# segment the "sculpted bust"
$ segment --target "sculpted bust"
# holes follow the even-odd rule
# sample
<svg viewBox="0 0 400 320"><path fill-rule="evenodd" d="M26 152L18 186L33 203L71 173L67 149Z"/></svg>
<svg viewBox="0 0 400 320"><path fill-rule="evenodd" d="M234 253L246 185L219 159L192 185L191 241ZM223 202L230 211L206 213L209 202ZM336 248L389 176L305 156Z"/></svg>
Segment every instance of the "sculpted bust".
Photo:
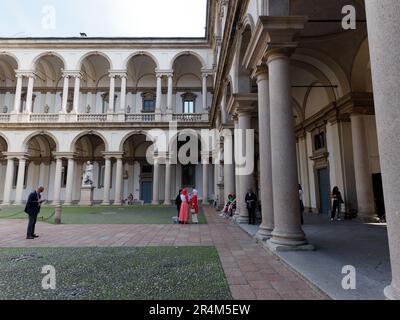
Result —
<svg viewBox="0 0 400 320"><path fill-rule="evenodd" d="M93 164L89 161L87 161L83 176L83 180L82 185L85 186L91 186L93 183Z"/></svg>

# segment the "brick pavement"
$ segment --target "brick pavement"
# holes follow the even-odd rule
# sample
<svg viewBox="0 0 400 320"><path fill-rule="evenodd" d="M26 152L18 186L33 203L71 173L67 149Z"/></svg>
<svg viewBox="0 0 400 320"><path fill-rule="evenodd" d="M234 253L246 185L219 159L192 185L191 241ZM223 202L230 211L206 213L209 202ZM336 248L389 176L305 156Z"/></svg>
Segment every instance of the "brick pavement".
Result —
<svg viewBox="0 0 400 320"><path fill-rule="evenodd" d="M45 223L38 223L36 230L41 237L32 241L24 238L27 221L21 220L0 220L0 247L112 247L135 246L216 246L230 287L232 295L235 299L285 300L316 300L328 298L318 290L291 270L274 255L265 249L234 223L228 221L218 216L212 208L204 208L208 224L202 225L109 225L52 225Z"/></svg>

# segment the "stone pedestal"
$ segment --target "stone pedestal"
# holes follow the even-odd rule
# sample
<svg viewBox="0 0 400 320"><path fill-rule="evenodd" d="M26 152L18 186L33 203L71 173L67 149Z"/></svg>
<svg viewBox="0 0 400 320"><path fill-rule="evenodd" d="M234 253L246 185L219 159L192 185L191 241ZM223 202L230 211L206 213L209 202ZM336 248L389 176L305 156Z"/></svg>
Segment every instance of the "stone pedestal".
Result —
<svg viewBox="0 0 400 320"><path fill-rule="evenodd" d="M81 199L79 203L79 205L84 206L92 206L93 204L93 193L94 187L92 186L82 186L81 189Z"/></svg>

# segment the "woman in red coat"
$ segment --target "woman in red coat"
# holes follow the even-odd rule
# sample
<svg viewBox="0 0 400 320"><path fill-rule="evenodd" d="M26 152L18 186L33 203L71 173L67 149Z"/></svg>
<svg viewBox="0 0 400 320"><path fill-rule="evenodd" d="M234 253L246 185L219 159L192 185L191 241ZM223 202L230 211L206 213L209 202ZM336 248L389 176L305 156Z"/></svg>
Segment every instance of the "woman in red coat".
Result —
<svg viewBox="0 0 400 320"><path fill-rule="evenodd" d="M193 190L193 194L190 205L192 216L192 223L197 224L198 224L198 214L199 210L198 205L198 201L197 190Z"/></svg>
<svg viewBox="0 0 400 320"><path fill-rule="evenodd" d="M182 201L180 209L179 218L179 222L182 224L186 224L188 223L189 215L189 197L188 197L186 189L183 189L181 192L181 199Z"/></svg>

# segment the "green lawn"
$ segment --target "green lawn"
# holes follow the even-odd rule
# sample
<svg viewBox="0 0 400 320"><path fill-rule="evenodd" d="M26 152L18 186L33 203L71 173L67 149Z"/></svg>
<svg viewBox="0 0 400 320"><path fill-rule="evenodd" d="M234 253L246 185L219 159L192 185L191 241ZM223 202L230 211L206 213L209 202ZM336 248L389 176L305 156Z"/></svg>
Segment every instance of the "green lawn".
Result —
<svg viewBox="0 0 400 320"><path fill-rule="evenodd" d="M218 254L214 247L167 247L119 248L15 248L0 249L0 299L67 300L96 299L151 300L155 299L182 300L200 299L223 300L232 299ZM42 280L45 275L40 272L45 265L54 266L56 271L56 290L42 290Z"/></svg>
<svg viewBox="0 0 400 320"><path fill-rule="evenodd" d="M120 207L106 206L95 206L91 207L63 207L62 212L62 223L65 224L172 224L172 217L176 215L176 207L170 206L124 206ZM7 207L0 210L0 219L27 219L27 215L23 211L24 207ZM44 221L50 223L54 223L54 208L50 207L43 207L38 217L38 221ZM199 218L199 224L205 224L206 220L201 208Z"/></svg>

